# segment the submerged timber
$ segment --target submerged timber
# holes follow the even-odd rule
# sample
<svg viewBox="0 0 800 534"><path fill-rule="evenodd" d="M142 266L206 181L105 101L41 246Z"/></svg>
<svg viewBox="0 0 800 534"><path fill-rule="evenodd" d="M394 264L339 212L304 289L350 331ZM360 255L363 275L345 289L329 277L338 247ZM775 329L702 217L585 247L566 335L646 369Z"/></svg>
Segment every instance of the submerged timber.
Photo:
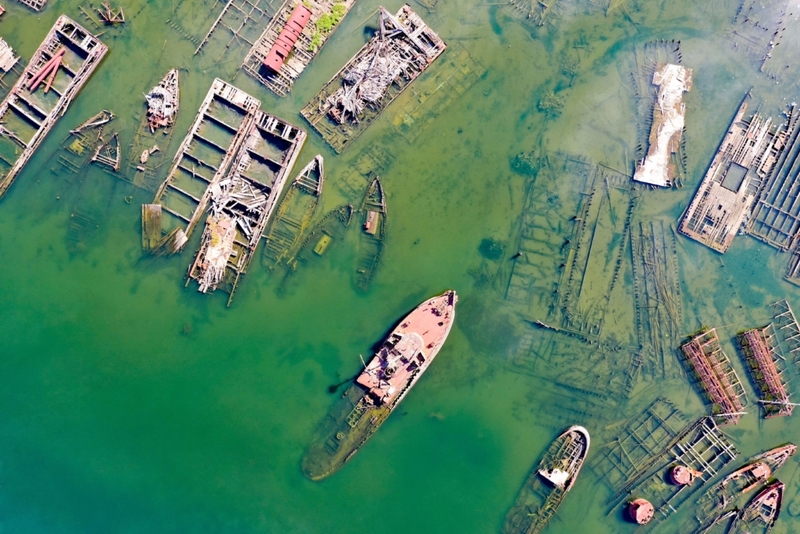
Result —
<svg viewBox="0 0 800 534"><path fill-rule="evenodd" d="M446 45L408 5L404 5L395 16L381 7L379 29L373 37L320 91L300 112L335 151L340 153L377 118L386 107L438 57L445 51Z"/></svg>
<svg viewBox="0 0 800 534"><path fill-rule="evenodd" d="M298 173L278 207L274 218L265 237L266 241L263 254L264 263L270 270L295 255L297 248L300 244L300 239L310 224L317 210L322 192L324 180L324 161L322 155L318 155Z"/></svg>
<svg viewBox="0 0 800 534"><path fill-rule="evenodd" d="M519 493L515 503L506 516L502 532L506 534L536 534L544 529L574 484L588 453L590 442L589 432L583 427L575 425L569 428L553 442L536 469L532 471Z"/></svg>
<svg viewBox="0 0 800 534"><path fill-rule="evenodd" d="M649 142L649 149L645 159L638 164L633 180L666 188L672 184L675 173L674 165L670 163L671 154L678 151L684 125L685 105L682 101L682 94L690 90L692 85L692 70L673 64L665 64L655 71L652 84L660 87L653 111L653 122Z"/></svg>
<svg viewBox="0 0 800 534"><path fill-rule="evenodd" d="M135 186L152 191L156 190L158 185L156 175L174 133L174 125L179 109L180 94L179 89L179 73L177 69L171 69L162 80L145 95L147 110L141 120L128 154L128 174L133 176L129 178Z"/></svg>
<svg viewBox="0 0 800 534"><path fill-rule="evenodd" d="M229 305L241 276L246 272L285 185L288 174L292 168L307 136L306 132L263 111L258 111L248 131L244 142L227 176L217 184L211 186L211 212L195 260L189 270L189 278L198 281L200 292L214 291L221 283L230 294Z"/></svg>
<svg viewBox="0 0 800 534"><path fill-rule="evenodd" d="M336 30L342 20L354 5L357 0L307 0L300 4L286 2L260 37L247 54L242 65L243 70L279 96L284 96L290 92L294 83ZM288 29L291 19L296 18L295 12L301 5L309 11L308 18L300 27L291 29L300 32L295 34ZM274 56L279 59L277 66L270 60ZM288 33L292 38L286 39Z"/></svg>
<svg viewBox="0 0 800 534"><path fill-rule="evenodd" d="M160 232L163 236L156 248L172 253L181 251L192 232L200 221L211 199L212 185L218 185L236 154L260 105L258 100L237 88L219 79L214 80L187 135L178 150L168 175L156 193L153 203L162 205L162 222L165 226ZM143 242L151 242L149 238Z"/></svg>
<svg viewBox="0 0 800 534"><path fill-rule="evenodd" d="M97 67L109 49L89 32L66 16L62 14L35 53L30 63L5 99L0 104L0 198L4 195L22 169Z"/></svg>
<svg viewBox="0 0 800 534"><path fill-rule="evenodd" d="M379 177L375 177L367 189L360 210L363 217L363 222L358 245L356 275L357 281L356 286L361 291L367 291L374 277L377 270L385 243L387 210L385 194Z"/></svg>
<svg viewBox="0 0 800 534"><path fill-rule="evenodd" d="M345 392L329 413L318 430L302 461L303 472L312 480L320 480L338 471L359 449L380 426L408 393L432 362L445 342L455 319L455 308L458 298L455 291L449 290L443 294L425 301L403 319L399 326L393 330L355 381Z"/></svg>

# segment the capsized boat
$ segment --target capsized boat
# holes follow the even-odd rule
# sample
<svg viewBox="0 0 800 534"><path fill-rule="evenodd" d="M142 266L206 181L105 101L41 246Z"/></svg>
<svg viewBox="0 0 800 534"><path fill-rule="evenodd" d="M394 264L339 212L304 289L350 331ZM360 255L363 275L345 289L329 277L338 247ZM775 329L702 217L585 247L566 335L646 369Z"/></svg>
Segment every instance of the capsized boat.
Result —
<svg viewBox="0 0 800 534"><path fill-rule="evenodd" d="M532 471L519 493L514 505L507 513L503 528L503 534L534 534L543 530L575 482L588 453L590 442L589 432L583 427L575 425L570 427L553 442L536 469Z"/></svg>
<svg viewBox="0 0 800 534"><path fill-rule="evenodd" d="M779 481L775 481L758 493L738 515L729 529L729 533L750 534L766 534L771 530L778 518L780 512L785 484Z"/></svg>
<svg viewBox="0 0 800 534"><path fill-rule="evenodd" d="M384 245L387 212L385 194L379 177L375 177L366 190L360 211L363 217L363 224L356 256L356 287L363 292L368 290L379 264Z"/></svg>
<svg viewBox="0 0 800 534"><path fill-rule="evenodd" d="M363 370L327 415L317 432L302 461L302 470L307 477L313 480L320 480L336 472L359 450L399 404L430 365L446 340L455 318L455 308L458 298L455 291L449 290L442 294L427 300L414 309L389 335Z"/></svg>
<svg viewBox="0 0 800 534"><path fill-rule="evenodd" d="M153 88L145 97L148 105L147 115L150 131L154 133L157 128L170 126L174 123L179 107L179 98L178 69L171 69L161 81L158 85Z"/></svg>

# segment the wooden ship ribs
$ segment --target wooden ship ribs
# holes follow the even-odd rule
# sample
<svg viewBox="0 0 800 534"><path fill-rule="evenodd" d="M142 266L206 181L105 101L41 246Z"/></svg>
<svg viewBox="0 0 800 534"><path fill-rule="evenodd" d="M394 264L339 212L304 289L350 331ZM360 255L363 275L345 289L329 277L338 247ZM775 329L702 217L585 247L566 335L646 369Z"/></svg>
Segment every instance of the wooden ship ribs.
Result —
<svg viewBox="0 0 800 534"><path fill-rule="evenodd" d="M159 238L153 252L177 253L183 248L205 212L211 197L212 190L218 190L219 184L245 137L260 105L258 100L237 88L217 78L212 84L188 133L178 150L167 177L156 192L153 203L162 206L162 227L159 232ZM143 243L153 243L153 236L143 236Z"/></svg>
<svg viewBox="0 0 800 534"><path fill-rule="evenodd" d="M4 195L43 140L89 78L109 49L92 34L63 14L58 19L9 93L0 105L0 197ZM50 90L55 93L56 99L44 94ZM45 87L37 91L44 81Z"/></svg>
<svg viewBox="0 0 800 534"><path fill-rule="evenodd" d="M712 405L712 413L721 419L722 424L737 424L744 410L742 399L746 394L736 373L719 344L719 340L715 328L700 333L681 346L682 352Z"/></svg>
<svg viewBox="0 0 800 534"><path fill-rule="evenodd" d="M307 0L301 4L285 2L258 40L250 49L241 66L244 71L279 96L287 96L295 82L321 49L338 27L340 22L353 6L357 0ZM290 53L277 71L269 67L265 63L294 12L300 4L310 10L310 18L291 44ZM329 31L318 30L318 23L323 16L335 24Z"/></svg>
<svg viewBox="0 0 800 534"><path fill-rule="evenodd" d="M408 5L404 5L394 16L381 6L379 29L369 42L339 71L300 112L335 151L340 153L378 117L382 111L446 49L445 44Z"/></svg>
<svg viewBox="0 0 800 534"><path fill-rule="evenodd" d="M362 229L360 233L359 248L357 256L356 277L356 287L363 292L368 290L378 268L385 243L387 210L385 194L380 180L377 176L367 188L360 210L364 216Z"/></svg>
<svg viewBox="0 0 800 534"><path fill-rule="evenodd" d="M778 416L788 416L792 414L794 405L790 403L786 385L781 376L782 372L778 367L778 361L782 359L776 351L775 344L773 340L774 334L771 325L764 328L753 329L740 333L737 337L742 352L749 367L754 380L760 391L762 399L762 408L767 418Z"/></svg>
<svg viewBox="0 0 800 534"><path fill-rule="evenodd" d="M198 252L188 274L190 278L198 282L200 292L214 291L220 285L230 293L229 305L241 276L246 272L280 196L288 175L306 139L306 132L263 111L258 111L246 134L245 140L227 176L218 183L211 186L210 212Z"/></svg>

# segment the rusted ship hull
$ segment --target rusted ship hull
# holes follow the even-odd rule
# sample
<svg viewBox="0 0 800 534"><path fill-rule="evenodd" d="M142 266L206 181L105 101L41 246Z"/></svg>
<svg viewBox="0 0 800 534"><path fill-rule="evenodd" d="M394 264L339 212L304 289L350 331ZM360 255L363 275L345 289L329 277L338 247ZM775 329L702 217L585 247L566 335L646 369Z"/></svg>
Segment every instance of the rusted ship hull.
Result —
<svg viewBox="0 0 800 534"><path fill-rule="evenodd" d="M441 295L425 301L401 321L400 325L390 334L353 384L344 393L327 415L317 432L302 461L302 470L307 477L313 480L323 479L338 471L366 442L399 404L430 365L446 340L455 318L455 305L458 299L455 291L448 291Z"/></svg>

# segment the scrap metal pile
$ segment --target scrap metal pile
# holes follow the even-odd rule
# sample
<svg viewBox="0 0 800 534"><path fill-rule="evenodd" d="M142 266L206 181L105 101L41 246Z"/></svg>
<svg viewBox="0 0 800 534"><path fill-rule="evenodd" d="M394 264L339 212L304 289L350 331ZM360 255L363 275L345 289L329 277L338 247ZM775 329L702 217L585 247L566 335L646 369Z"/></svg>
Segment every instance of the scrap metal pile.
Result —
<svg viewBox="0 0 800 534"><path fill-rule="evenodd" d="M408 30L407 25L381 7L380 28L354 65L342 74L342 86L325 100L326 107L330 106L329 115L338 125L348 121L357 124L366 106L372 104L377 106L393 82L401 75L411 81L430 64L430 47Z"/></svg>

